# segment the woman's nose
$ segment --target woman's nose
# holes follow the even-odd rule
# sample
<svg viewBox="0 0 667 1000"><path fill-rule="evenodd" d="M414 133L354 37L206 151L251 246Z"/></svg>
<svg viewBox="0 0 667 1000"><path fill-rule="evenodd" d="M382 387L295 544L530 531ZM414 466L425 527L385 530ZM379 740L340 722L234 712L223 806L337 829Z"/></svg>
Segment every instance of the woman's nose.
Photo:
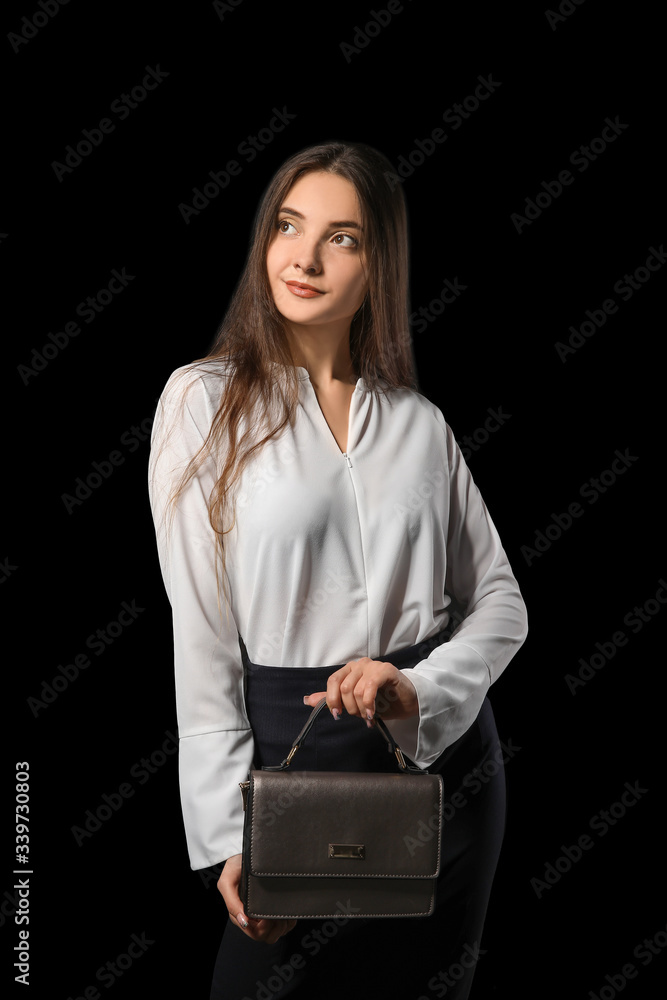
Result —
<svg viewBox="0 0 667 1000"><path fill-rule="evenodd" d="M316 240L309 240L304 237L303 242L300 241L298 246L294 248L293 261L293 265L304 271L308 271L319 272L321 268L321 262L319 246Z"/></svg>

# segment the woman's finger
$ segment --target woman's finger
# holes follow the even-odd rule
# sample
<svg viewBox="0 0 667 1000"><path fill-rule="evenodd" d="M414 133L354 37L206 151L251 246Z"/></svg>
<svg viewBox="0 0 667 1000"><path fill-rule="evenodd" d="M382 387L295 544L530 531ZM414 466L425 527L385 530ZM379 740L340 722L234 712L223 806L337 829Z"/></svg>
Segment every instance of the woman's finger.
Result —
<svg viewBox="0 0 667 1000"><path fill-rule="evenodd" d="M366 657L356 661L352 661L346 665L348 671L345 677L339 682L339 696L342 706L347 713L354 716L362 716L362 707L356 693L357 686L364 676L364 672L366 661L373 662Z"/></svg>
<svg viewBox="0 0 667 1000"><path fill-rule="evenodd" d="M355 697L357 701L360 716L370 724L374 718L376 710L376 700L378 691L380 684L376 677L372 675L365 674L359 680L355 688Z"/></svg>
<svg viewBox="0 0 667 1000"><path fill-rule="evenodd" d="M372 723L376 715L388 719L403 718L418 714L418 702L414 685L391 663L363 657L358 660L350 661L328 677L326 692L317 692L304 697L304 705L314 708L322 698L326 697L327 705L334 718L340 718L343 711Z"/></svg>
<svg viewBox="0 0 667 1000"><path fill-rule="evenodd" d="M262 941L268 944L273 943L296 926L296 921L284 919L275 920L250 918L246 915L238 891L241 869L241 855L236 855L227 860L218 881L218 888L223 898L229 914L230 921L242 930L245 935L256 941Z"/></svg>
<svg viewBox="0 0 667 1000"><path fill-rule="evenodd" d="M245 914L243 904L240 898L239 891L241 872L241 855L236 855L231 857L226 861L217 884L228 911L231 921L246 932L250 927L250 920Z"/></svg>
<svg viewBox="0 0 667 1000"><path fill-rule="evenodd" d="M296 926L296 920L276 919L278 920L266 919L262 919L257 921L253 921L256 925L251 931L250 927L245 933L254 940L269 944L273 944L290 931Z"/></svg>
<svg viewBox="0 0 667 1000"><path fill-rule="evenodd" d="M305 705L314 709L320 701L327 696L327 691L322 691L316 693L304 696L303 700Z"/></svg>
<svg viewBox="0 0 667 1000"><path fill-rule="evenodd" d="M327 704L334 718L338 720L345 708L341 691L341 685L347 678L352 668L350 663L345 665L330 675L327 681L327 687L326 696Z"/></svg>

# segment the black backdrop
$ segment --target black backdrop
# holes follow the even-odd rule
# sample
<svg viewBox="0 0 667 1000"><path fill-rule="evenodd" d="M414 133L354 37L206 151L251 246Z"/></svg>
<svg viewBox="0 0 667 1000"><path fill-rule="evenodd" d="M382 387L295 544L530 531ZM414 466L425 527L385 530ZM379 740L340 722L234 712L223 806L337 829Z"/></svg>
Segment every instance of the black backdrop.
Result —
<svg viewBox="0 0 667 1000"><path fill-rule="evenodd" d="M658 20L638 4L616 12L593 0L546 9L539 4L331 4L312 9L239 0L227 3L89 5L36 0L4 8L6 202L1 223L5 298L15 309L5 333L5 527L0 576L7 617L5 671L13 686L5 760L1 924L4 983L13 984L19 930L29 930L30 987L16 993L44 997L206 996L225 911L214 882L189 869L178 796L170 611L160 578L146 488L148 438L156 400L171 370L206 352L244 262L255 207L272 173L287 156L311 143L333 138L369 142L390 157L409 204L412 272L413 335L422 392L439 405L469 456L469 465L495 520L528 604L531 636L491 692L501 737L508 748L509 820L473 997L654 997L667 960L660 801L663 766L657 739L664 654L657 640L667 598L658 431L662 423L658 303L664 280L667 225L663 211ZM14 862L14 762L29 762L30 865ZM414 998L442 995L427 984L435 969L416 970ZM29 923L14 923L14 907L28 903ZM17 878L29 882L30 896L17 897Z"/></svg>

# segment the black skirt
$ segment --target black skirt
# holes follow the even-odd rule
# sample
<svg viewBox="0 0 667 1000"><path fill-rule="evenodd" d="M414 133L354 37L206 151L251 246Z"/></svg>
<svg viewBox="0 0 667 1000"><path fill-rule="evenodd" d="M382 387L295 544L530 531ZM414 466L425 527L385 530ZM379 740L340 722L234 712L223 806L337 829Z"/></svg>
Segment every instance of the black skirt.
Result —
<svg viewBox="0 0 667 1000"><path fill-rule="evenodd" d="M380 989L386 998L430 1000L435 997L463 1000L469 996L476 965L485 950L481 945L482 930L505 826L505 791L503 756L490 702L486 697L474 724L427 769L442 775L444 784L441 874L437 885L435 913L428 918L338 918L334 920L298 920L294 929L272 945L253 941L228 920L214 969L210 1000L266 1000L341 997L363 1000ZM254 767L280 764L312 710L303 704L304 695L326 690L327 678L342 665L301 668L252 664L243 648L246 704L255 742ZM292 762L296 770L368 771L397 772L397 762L378 730L344 712L337 723L327 711L321 714ZM414 666L448 637L445 631L425 642L379 657L402 669ZM412 850L417 850L435 834L427 828L406 832Z"/></svg>

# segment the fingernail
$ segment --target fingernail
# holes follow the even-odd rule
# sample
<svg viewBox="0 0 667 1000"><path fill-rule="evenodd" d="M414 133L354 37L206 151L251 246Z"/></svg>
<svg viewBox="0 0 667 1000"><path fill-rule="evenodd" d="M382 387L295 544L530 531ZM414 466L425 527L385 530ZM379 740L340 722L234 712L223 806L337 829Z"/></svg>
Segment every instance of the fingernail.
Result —
<svg viewBox="0 0 667 1000"><path fill-rule="evenodd" d="M242 927L246 928L248 927L248 923L243 913L239 912L237 915L237 921Z"/></svg>
<svg viewBox="0 0 667 1000"><path fill-rule="evenodd" d="M372 720L373 718L373 714L371 710L367 708L366 713L366 717L368 720Z"/></svg>
<svg viewBox="0 0 667 1000"><path fill-rule="evenodd" d="M308 706L309 706L309 704L308 700L309 696L304 696L303 701L304 704Z"/></svg>
<svg viewBox="0 0 667 1000"><path fill-rule="evenodd" d="M336 709L332 709L332 714L335 721L339 721L340 717L340 711Z"/></svg>

